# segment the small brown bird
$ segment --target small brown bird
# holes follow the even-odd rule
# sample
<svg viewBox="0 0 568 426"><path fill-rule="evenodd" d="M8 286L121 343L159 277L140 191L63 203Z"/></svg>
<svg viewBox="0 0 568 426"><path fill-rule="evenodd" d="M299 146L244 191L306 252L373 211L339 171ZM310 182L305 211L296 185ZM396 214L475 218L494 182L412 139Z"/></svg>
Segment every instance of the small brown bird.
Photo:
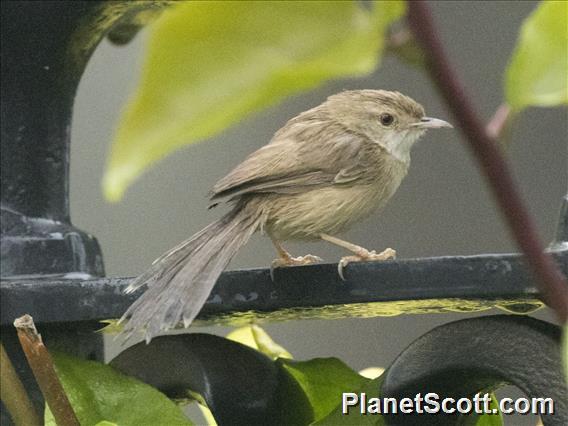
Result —
<svg viewBox="0 0 568 426"><path fill-rule="evenodd" d="M121 321L128 319L123 331L130 336L134 331L143 331L148 342L158 333L173 328L181 321L188 327L204 305L216 281L231 259L256 231L268 234L279 255L271 267L308 264L322 260L315 256L292 257L279 242L289 240L324 240L342 247L354 253L338 262L341 277L348 262L382 260L394 257L395 251L388 248L379 254L334 237L384 205L398 188L409 167L411 147L428 128L453 127L445 121L426 117L423 107L412 99L397 92L378 90L353 90L330 96L324 103L293 118L275 134L270 143L254 152L212 188L212 200L226 199L235 205L229 213L158 258L149 269L131 283L126 292L132 292L146 284L148 290L127 309Z"/></svg>

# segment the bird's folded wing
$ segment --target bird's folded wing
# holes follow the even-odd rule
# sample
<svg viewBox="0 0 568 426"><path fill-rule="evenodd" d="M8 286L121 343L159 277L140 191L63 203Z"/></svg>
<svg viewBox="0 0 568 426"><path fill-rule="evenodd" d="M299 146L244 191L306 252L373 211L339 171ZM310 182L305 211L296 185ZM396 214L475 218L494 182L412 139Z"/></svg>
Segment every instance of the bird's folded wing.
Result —
<svg viewBox="0 0 568 426"><path fill-rule="evenodd" d="M314 171L301 174L288 176L271 176L247 181L237 186L233 186L220 192L214 194L210 199L216 199L228 197L232 199L245 194L256 193L268 193L291 194L300 193L317 187L328 186L334 183L335 174L330 174L323 171Z"/></svg>
<svg viewBox="0 0 568 426"><path fill-rule="evenodd" d="M233 198L247 193L265 193L269 192L294 194L318 187L347 183L356 180L363 170L359 170L355 167L360 141L344 139L330 145L328 141L300 142L293 140L281 140L275 141L261 148L252 154L213 187L211 199L215 200L227 197Z"/></svg>

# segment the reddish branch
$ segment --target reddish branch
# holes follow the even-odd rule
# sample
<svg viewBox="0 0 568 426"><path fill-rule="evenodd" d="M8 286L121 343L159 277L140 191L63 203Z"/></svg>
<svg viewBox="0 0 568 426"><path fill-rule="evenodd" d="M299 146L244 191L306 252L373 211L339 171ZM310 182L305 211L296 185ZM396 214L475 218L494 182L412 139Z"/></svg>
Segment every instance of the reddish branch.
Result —
<svg viewBox="0 0 568 426"><path fill-rule="evenodd" d="M502 143L502 145L508 145L508 140L510 132L511 116L512 116L510 107L506 104L502 104L496 111L494 115L489 122L486 127L486 131L489 137L497 142L500 139L506 139Z"/></svg>
<svg viewBox="0 0 568 426"><path fill-rule="evenodd" d="M0 399L7 409L13 422L17 426L39 426L43 424L32 403L24 387L17 374L13 365L2 344L0 344Z"/></svg>
<svg viewBox="0 0 568 426"><path fill-rule="evenodd" d="M433 22L429 7L424 0L408 1L408 24L417 41L426 53L426 65L431 77L450 108L485 176L516 242L527 257L527 261L534 273L543 301L554 310L562 322L566 322L568 318L568 282L550 255L544 252L544 248L538 238L535 225L522 201L506 162L497 143L488 136L482 122L472 106L461 82L451 66Z"/></svg>
<svg viewBox="0 0 568 426"><path fill-rule="evenodd" d="M73 410L62 386L56 374L52 360L50 355L42 341L41 336L37 332L33 319L30 315L24 315L14 321L20 343L43 395L53 415L56 422L59 426L80 426L79 422Z"/></svg>

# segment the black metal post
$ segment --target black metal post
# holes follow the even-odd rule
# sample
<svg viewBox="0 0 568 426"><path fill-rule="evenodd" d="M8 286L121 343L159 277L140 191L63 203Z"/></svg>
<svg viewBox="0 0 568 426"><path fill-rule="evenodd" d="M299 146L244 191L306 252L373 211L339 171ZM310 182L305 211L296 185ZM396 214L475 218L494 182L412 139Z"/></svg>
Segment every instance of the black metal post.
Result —
<svg viewBox="0 0 568 426"><path fill-rule="evenodd" d="M36 290L55 277L62 279L70 288L78 283L68 278L84 276L104 277L102 254L96 239L71 225L69 211L69 145L73 103L78 84L87 62L99 42L116 23L129 21L140 9L161 7L154 2L47 1L12 1L1 3L1 198L0 207L1 277L17 284L23 278L32 279ZM59 348L88 358L102 360L103 346L101 335L91 331L99 326L94 322L74 322L62 324L42 324L41 331L50 348ZM42 399L21 352L12 324L3 324L2 341L40 411L43 407ZM2 425L10 421L2 410Z"/></svg>
<svg viewBox="0 0 568 426"><path fill-rule="evenodd" d="M87 60L96 44L82 51L77 50L82 24L88 15L101 7L100 2L3 2L1 15L2 35L1 64L2 81L1 90L1 239L2 246L1 277L13 277L35 274L64 274L76 272L103 277L104 272L101 252L95 238L71 226L69 214L69 141L73 102L77 86Z"/></svg>

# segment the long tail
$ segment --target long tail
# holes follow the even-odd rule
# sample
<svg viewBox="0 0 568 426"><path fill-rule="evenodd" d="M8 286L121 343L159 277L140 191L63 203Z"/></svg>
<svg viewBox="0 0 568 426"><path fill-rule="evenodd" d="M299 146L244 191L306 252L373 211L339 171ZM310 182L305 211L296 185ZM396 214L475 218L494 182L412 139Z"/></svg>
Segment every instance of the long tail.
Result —
<svg viewBox="0 0 568 426"><path fill-rule="evenodd" d="M189 326L204 305L215 283L234 255L249 239L259 226L261 221L261 214L240 203L233 210L219 220L211 224L157 259L147 271L135 279L126 290L129 293L147 284L148 288L127 310L119 322L127 321L122 332L129 338L135 331L144 331L147 343L158 333L174 328L182 319L185 327Z"/></svg>

